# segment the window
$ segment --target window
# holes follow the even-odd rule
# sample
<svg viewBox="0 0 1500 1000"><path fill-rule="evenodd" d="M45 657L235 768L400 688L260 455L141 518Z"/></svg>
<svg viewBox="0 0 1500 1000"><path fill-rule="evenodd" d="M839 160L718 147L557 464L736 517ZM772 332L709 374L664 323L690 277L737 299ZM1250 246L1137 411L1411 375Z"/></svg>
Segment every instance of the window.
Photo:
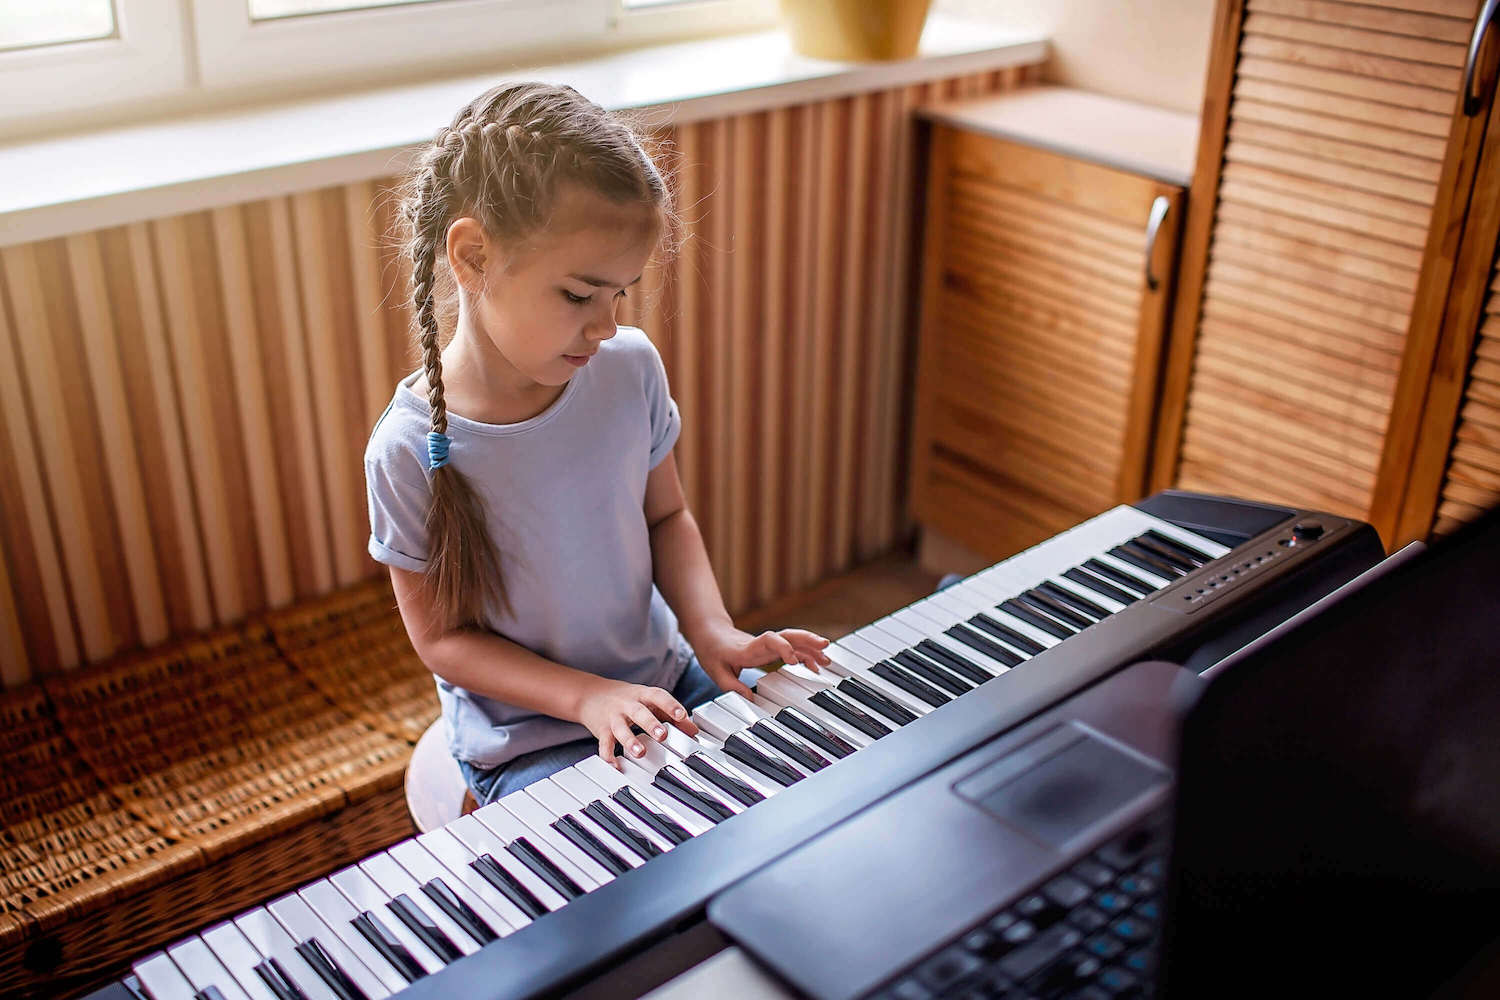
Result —
<svg viewBox="0 0 1500 1000"><path fill-rule="evenodd" d="M112 0L54 0L50 5L13 3L0 6L0 52L50 45L107 38L116 33Z"/></svg>

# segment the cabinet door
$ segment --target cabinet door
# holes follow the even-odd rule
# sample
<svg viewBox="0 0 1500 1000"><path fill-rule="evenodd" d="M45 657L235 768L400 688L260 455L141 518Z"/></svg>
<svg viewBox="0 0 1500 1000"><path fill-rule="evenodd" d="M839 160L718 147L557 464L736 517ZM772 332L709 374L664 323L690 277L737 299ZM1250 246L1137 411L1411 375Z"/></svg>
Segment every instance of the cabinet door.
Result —
<svg viewBox="0 0 1500 1000"><path fill-rule="evenodd" d="M1184 244L1181 293L1174 322L1153 483L1282 502L1371 519L1382 492L1382 457L1389 427L1412 415L1395 401L1409 342L1421 342L1448 294L1455 244L1472 188L1476 131L1457 108L1466 52L1479 0L1387 0L1364 4L1295 0L1221 0Z"/></svg>
<svg viewBox="0 0 1500 1000"><path fill-rule="evenodd" d="M913 470L913 505L919 519L981 553L998 559L1142 493L1182 190L1151 179L987 136L936 125L931 148Z"/></svg>

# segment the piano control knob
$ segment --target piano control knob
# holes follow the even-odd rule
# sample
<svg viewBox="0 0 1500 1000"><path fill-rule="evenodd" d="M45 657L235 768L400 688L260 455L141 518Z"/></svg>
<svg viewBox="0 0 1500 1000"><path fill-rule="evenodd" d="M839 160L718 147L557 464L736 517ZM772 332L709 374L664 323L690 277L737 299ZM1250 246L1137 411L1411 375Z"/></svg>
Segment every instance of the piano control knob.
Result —
<svg viewBox="0 0 1500 1000"><path fill-rule="evenodd" d="M1321 523L1314 521L1306 521L1295 524L1292 530L1293 536L1299 541L1307 542L1317 540L1324 534L1325 528Z"/></svg>

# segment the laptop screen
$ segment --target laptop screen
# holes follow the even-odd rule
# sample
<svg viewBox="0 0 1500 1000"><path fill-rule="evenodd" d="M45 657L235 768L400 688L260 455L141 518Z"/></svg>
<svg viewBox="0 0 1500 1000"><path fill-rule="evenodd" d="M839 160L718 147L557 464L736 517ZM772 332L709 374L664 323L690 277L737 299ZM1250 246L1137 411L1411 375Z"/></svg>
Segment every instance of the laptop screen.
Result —
<svg viewBox="0 0 1500 1000"><path fill-rule="evenodd" d="M1330 995L1414 996L1432 991L1500 933L1500 516L1498 511L1256 651L1215 678L1184 723L1159 983L1163 997Z"/></svg>

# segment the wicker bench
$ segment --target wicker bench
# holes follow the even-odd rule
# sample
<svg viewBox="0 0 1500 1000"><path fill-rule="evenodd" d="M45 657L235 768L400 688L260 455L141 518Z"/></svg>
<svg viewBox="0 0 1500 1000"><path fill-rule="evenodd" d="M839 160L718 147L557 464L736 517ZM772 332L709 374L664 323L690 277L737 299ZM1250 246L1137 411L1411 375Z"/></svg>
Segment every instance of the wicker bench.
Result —
<svg viewBox="0 0 1500 1000"><path fill-rule="evenodd" d="M413 746L438 713L432 681L407 642L388 583L381 579L235 626L65 674L0 698L0 996L75 995L153 948L381 849L412 833L402 779Z"/></svg>

